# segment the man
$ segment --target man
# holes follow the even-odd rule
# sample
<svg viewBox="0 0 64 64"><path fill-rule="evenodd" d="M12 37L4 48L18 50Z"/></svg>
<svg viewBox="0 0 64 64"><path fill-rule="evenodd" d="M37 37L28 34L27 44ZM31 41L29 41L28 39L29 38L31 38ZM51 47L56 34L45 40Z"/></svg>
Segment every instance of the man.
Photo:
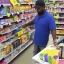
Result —
<svg viewBox="0 0 64 64"><path fill-rule="evenodd" d="M53 39L53 43L56 47L57 43L56 45L56 26L54 17L48 12L47 12L45 8L45 4L43 0L37 0L35 4L35 8L37 12L38 13L33 21L29 23L24 26L22 27L24 27L34 24L35 25L35 29L34 42L33 40L34 44L34 56L36 54L46 47L47 43L48 43L50 31L51 31L51 32Z"/></svg>

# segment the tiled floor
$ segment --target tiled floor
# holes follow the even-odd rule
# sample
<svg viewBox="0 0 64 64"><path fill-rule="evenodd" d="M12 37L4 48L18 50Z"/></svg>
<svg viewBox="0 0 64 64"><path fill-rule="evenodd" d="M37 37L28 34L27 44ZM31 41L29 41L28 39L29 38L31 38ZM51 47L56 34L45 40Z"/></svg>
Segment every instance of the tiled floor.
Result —
<svg viewBox="0 0 64 64"><path fill-rule="evenodd" d="M33 54L33 43L32 45L28 47L25 51L18 56L11 64L33 64L32 58ZM52 38L50 34L50 38L48 39L50 39L48 45L52 44L53 42L52 43Z"/></svg>

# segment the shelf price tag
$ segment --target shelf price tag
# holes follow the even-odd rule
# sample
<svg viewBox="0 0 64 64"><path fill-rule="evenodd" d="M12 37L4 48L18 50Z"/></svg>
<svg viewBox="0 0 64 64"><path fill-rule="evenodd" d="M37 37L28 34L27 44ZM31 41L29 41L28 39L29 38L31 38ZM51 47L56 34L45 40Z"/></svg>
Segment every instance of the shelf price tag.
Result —
<svg viewBox="0 0 64 64"><path fill-rule="evenodd" d="M0 28L3 28L3 25L0 25Z"/></svg>
<svg viewBox="0 0 64 64"><path fill-rule="evenodd" d="M56 14L57 12L55 9L54 13Z"/></svg>
<svg viewBox="0 0 64 64"><path fill-rule="evenodd" d="M59 14L57 14L54 16L57 20L59 18Z"/></svg>
<svg viewBox="0 0 64 64"><path fill-rule="evenodd" d="M56 1L57 0L53 0L53 5Z"/></svg>
<svg viewBox="0 0 64 64"><path fill-rule="evenodd" d="M56 24L60 23L58 22L60 21L56 20Z"/></svg>
<svg viewBox="0 0 64 64"><path fill-rule="evenodd" d="M7 13L7 16L10 17L10 13Z"/></svg>

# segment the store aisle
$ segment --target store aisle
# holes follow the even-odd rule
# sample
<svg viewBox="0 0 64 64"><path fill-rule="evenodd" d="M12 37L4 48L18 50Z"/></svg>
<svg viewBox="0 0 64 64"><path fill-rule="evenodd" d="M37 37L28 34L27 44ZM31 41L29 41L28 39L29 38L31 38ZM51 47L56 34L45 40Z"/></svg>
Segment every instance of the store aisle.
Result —
<svg viewBox="0 0 64 64"><path fill-rule="evenodd" d="M32 64L32 60L33 52L33 44L31 45L25 50L23 51L25 52L21 53L12 63L9 64Z"/></svg>
<svg viewBox="0 0 64 64"><path fill-rule="evenodd" d="M11 63L9 64L34 64L32 62L33 50L33 44L30 46L22 53ZM51 44L52 44L52 37L50 35L50 39L48 45Z"/></svg>

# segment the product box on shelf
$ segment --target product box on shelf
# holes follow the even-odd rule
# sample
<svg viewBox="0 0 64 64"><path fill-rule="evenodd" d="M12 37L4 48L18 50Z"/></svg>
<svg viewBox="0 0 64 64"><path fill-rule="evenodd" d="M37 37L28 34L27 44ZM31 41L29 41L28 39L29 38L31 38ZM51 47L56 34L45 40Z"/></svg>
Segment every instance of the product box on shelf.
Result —
<svg viewBox="0 0 64 64"><path fill-rule="evenodd" d="M11 51L11 46L7 44L6 45L4 48L5 56L9 54Z"/></svg>
<svg viewBox="0 0 64 64"><path fill-rule="evenodd" d="M20 44L21 46L20 39L19 39L17 40L12 43L13 49L17 48Z"/></svg>
<svg viewBox="0 0 64 64"><path fill-rule="evenodd" d="M64 59L60 59L59 62L59 64L64 64Z"/></svg>
<svg viewBox="0 0 64 64"><path fill-rule="evenodd" d="M17 32L19 33L17 33L19 37L20 36L24 34L24 29L21 30Z"/></svg>
<svg viewBox="0 0 64 64"><path fill-rule="evenodd" d="M20 39L21 44L22 43L25 43L28 39L28 38L27 34L23 34Z"/></svg>

